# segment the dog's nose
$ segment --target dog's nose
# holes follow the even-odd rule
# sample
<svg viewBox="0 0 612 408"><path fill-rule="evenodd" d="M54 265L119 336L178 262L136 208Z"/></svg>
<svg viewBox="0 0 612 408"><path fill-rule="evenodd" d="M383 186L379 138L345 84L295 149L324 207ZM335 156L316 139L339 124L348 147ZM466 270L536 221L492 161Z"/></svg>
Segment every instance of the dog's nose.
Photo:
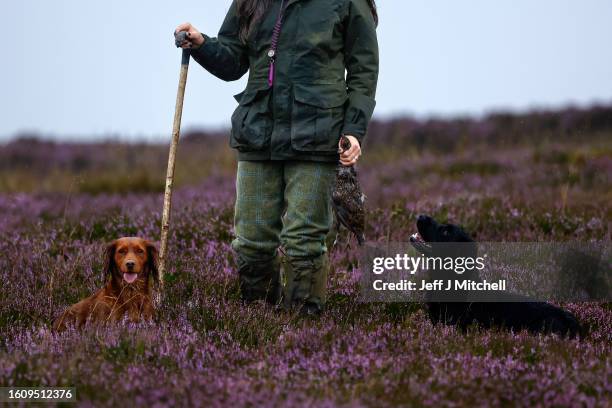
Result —
<svg viewBox="0 0 612 408"><path fill-rule="evenodd" d="M127 261L126 263L126 267L131 270L132 269L134 268L135 264L135 262L133 261Z"/></svg>

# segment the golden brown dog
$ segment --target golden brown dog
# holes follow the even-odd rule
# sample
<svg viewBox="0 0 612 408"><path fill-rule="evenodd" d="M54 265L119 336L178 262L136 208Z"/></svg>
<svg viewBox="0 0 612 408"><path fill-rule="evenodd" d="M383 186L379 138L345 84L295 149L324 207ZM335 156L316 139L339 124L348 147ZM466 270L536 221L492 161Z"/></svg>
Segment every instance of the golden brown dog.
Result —
<svg viewBox="0 0 612 408"><path fill-rule="evenodd" d="M119 321L126 316L131 321L150 320L153 316L153 310L151 299L150 279L158 280L157 261L157 249L152 243L144 239L136 237L122 237L109 244L105 253L105 261L104 274L109 277L105 286L93 295L84 299L68 308L53 324L53 329L60 332L70 326L80 328L88 322L99 324Z"/></svg>

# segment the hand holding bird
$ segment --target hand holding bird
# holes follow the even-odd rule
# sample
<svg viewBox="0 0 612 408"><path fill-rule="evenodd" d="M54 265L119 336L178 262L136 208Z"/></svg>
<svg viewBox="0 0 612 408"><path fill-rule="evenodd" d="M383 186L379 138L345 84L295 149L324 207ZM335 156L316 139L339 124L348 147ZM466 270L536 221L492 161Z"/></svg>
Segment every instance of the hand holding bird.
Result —
<svg viewBox="0 0 612 408"><path fill-rule="evenodd" d="M338 221L341 224L354 234L361 246L365 241L364 228L365 230L365 196L361 190L354 164L361 153L358 142L353 143L350 139L355 137L343 135L340 139L339 145L340 151L340 163L337 167L336 172L336 178L332 195L332 205ZM343 154L350 151L357 152L357 157L345 155L344 158L351 158L350 160L343 162ZM357 148L355 151L355 144Z"/></svg>
<svg viewBox="0 0 612 408"><path fill-rule="evenodd" d="M343 135L340 139L339 143L339 147L338 151L340 155L339 159L341 164L345 166L350 166L355 164L361 155L361 149L360 144L356 137L349 135Z"/></svg>

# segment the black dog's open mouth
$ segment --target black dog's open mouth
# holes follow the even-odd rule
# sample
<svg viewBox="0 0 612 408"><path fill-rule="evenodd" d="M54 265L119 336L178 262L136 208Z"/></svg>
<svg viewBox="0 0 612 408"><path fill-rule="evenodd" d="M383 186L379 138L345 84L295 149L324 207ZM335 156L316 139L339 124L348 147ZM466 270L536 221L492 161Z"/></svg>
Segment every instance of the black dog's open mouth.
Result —
<svg viewBox="0 0 612 408"><path fill-rule="evenodd" d="M410 241L412 245L417 251L421 253L426 254L431 252L431 245L425 241L422 237L419 232L416 232L410 236Z"/></svg>
<svg viewBox="0 0 612 408"><path fill-rule="evenodd" d="M416 232L410 236L410 241L413 242L418 242L425 243L425 242L421 236L420 236L419 232Z"/></svg>

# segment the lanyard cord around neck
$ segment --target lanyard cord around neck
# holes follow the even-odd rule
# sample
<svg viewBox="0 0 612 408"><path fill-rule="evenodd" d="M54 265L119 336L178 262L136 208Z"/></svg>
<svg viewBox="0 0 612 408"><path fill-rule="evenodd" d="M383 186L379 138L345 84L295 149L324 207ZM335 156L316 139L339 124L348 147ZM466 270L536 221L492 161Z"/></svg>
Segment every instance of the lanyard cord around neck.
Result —
<svg viewBox="0 0 612 408"><path fill-rule="evenodd" d="M285 12L285 0L282 0L281 3L279 12L273 31L270 48L268 52L268 56L270 59L270 63L268 79L268 83L269 87L273 86L275 74L275 62L278 43L282 25L284 12Z"/></svg>

